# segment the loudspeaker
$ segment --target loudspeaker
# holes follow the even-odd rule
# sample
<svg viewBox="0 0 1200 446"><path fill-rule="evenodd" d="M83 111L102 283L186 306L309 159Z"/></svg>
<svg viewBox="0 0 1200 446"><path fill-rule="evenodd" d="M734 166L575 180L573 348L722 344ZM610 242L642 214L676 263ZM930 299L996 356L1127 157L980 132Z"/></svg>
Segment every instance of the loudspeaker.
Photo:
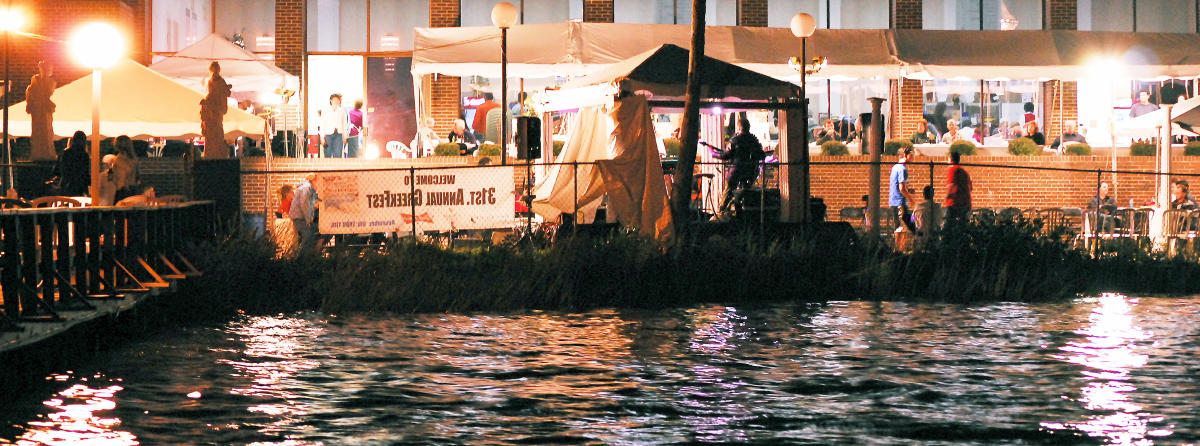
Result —
<svg viewBox="0 0 1200 446"><path fill-rule="evenodd" d="M517 118L516 132L517 154L517 159L537 159L541 157L541 124L540 119L536 117L521 116Z"/></svg>

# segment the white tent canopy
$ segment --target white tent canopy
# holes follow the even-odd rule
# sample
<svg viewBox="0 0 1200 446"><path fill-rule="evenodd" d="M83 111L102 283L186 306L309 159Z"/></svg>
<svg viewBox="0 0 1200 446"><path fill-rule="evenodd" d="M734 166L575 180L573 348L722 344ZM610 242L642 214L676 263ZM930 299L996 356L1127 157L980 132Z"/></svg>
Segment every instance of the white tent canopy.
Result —
<svg viewBox="0 0 1200 446"><path fill-rule="evenodd" d="M508 31L508 73L511 78L538 78L589 74L609 65L624 61L664 44L690 48L691 27L686 25L630 24L564 22L515 26ZM417 75L438 73L446 75L500 77L500 31L493 27L461 27L457 28L416 28L412 72ZM801 43L787 28L707 27L705 55L782 79L798 78L798 73L787 65L788 58L801 54ZM891 55L888 30L818 30L808 41L809 54L828 57L829 65L817 76L852 78L895 78L899 73L899 62Z"/></svg>
<svg viewBox="0 0 1200 446"><path fill-rule="evenodd" d="M204 92L205 88L204 82L209 74L208 69L211 62L216 61L220 63L222 76L231 85L234 92L273 92L282 86L294 91L298 91L299 79L250 52L215 34L211 35L150 66L150 68L195 90Z"/></svg>
<svg viewBox="0 0 1200 446"><path fill-rule="evenodd" d="M203 95L184 86L131 60L126 59L101 73L101 135L108 137L127 135L134 137L187 137L200 135L200 101ZM51 99L56 105L54 116L54 134L60 137L69 136L79 129L90 133L92 104L92 74L56 89ZM224 129L229 136L262 135L264 130L264 119L230 106L224 120ZM30 117L26 111L26 103L22 102L9 107L9 132L15 136L29 136L31 131Z"/></svg>
<svg viewBox="0 0 1200 446"><path fill-rule="evenodd" d="M807 55L827 57L828 65L808 79L901 78L1061 80L1101 77L1140 79L1200 76L1200 34L1042 30L984 31L932 30L859 30L819 29L807 41ZM537 78L584 75L637 56L664 43L690 48L690 26L681 25L629 24L569 22L515 26L508 31L509 78ZM416 28L413 74L500 77L500 31L493 27L464 27L460 28ZM798 82L798 73L787 64L788 58L801 55L801 41L784 28L735 27L707 27L705 52L708 56L784 80Z"/></svg>

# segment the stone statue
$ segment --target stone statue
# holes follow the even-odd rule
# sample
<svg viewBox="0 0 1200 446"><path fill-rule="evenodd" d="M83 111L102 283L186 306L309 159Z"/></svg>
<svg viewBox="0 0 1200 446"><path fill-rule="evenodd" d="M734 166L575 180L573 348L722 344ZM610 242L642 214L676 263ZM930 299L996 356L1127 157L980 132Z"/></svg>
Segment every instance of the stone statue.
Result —
<svg viewBox="0 0 1200 446"><path fill-rule="evenodd" d="M229 157L228 148L224 140L223 117L228 111L227 101L231 94L231 87L220 75L220 66L215 60L209 67L210 75L206 82L207 94L200 102L201 108L200 115L202 135L205 143L203 158L208 159L224 159Z"/></svg>
<svg viewBox="0 0 1200 446"><path fill-rule="evenodd" d="M56 88L56 82L53 77L53 66L43 61L38 62L39 73L33 76L29 85L26 90L26 111L31 117L31 158L36 161L50 161L57 160L58 156L53 145L54 134L53 129L53 115L56 106L50 99Z"/></svg>

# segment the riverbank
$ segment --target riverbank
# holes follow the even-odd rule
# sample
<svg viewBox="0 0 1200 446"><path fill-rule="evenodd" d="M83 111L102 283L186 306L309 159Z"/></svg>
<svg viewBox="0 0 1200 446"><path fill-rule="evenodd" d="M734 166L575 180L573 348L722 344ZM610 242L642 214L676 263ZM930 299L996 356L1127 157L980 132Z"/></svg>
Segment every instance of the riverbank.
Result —
<svg viewBox="0 0 1200 446"><path fill-rule="evenodd" d="M859 238L840 225L803 228L776 226L759 235L753 227L727 226L696 231L674 249L661 250L651 242L626 233L562 239L552 243L513 243L450 251L433 245L396 239L377 250L327 253L304 252L278 258L275 245L268 239L231 235L200 261L208 273L194 288L212 312L232 308L254 313L318 309L329 313L380 312L402 313L543 310L583 310L600 307L661 308L702 303L732 303L845 299L932 301L958 303L1061 300L1083 293L1110 291L1133 293L1200 293L1200 266L1193 256L1167 257L1130 246L1109 246L1096 258L1070 244L1062 233L1043 234L1034 222L977 224L906 254L894 253L884 245Z"/></svg>

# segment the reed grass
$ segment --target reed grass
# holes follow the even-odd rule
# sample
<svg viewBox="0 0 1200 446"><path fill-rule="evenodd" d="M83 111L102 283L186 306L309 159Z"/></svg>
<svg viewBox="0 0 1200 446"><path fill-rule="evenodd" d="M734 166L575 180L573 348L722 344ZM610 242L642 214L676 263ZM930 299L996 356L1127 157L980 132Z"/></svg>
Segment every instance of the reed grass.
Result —
<svg viewBox="0 0 1200 446"><path fill-rule="evenodd" d="M802 300L859 299L917 300L961 303L1054 300L1100 291L1200 293L1200 265L1192 254L1169 257L1135 246L1109 246L1095 258L1071 244L1063 231L1044 231L1038 221L987 221L949 232L909 253L897 253L879 241L840 231L771 227L763 234L756 225L723 227L721 231L691 231L672 249L663 249L651 241L624 231L598 236L564 237L556 242L517 240L465 250L452 250L407 239L391 240L378 249L328 252L306 251L279 256L273 241L235 233L217 242L200 261L207 274L198 283L213 306L265 313L315 308L330 313L377 312L408 313L496 311L539 309L572 311L599 307L658 308L707 303L743 303Z"/></svg>

